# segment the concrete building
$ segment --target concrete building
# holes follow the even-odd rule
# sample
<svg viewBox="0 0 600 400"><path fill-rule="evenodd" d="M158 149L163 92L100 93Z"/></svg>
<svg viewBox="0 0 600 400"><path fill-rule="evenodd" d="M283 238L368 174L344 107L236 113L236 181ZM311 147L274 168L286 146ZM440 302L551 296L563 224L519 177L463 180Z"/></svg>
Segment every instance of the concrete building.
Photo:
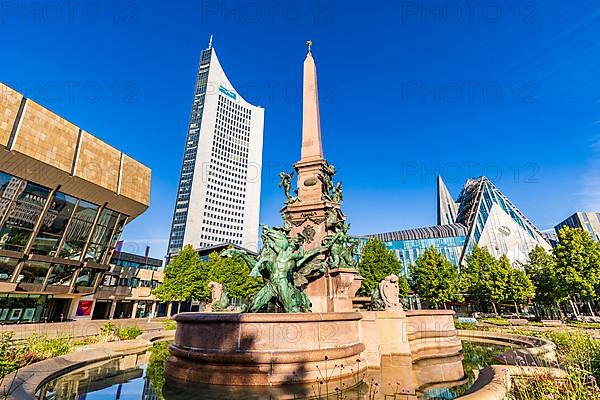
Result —
<svg viewBox="0 0 600 400"><path fill-rule="evenodd" d="M249 103L237 92L226 75L218 59L211 40L209 47L201 53L178 190L168 248L168 254L179 252L187 243L197 249L225 242L232 243L251 250L257 250L258 241L264 114L264 109Z"/></svg>
<svg viewBox="0 0 600 400"><path fill-rule="evenodd" d="M576 212L560 223L554 227L557 234L560 230L560 229L566 226L574 228L579 228L584 230L589 233L592 238L596 241L600 241L600 213L596 212Z"/></svg>
<svg viewBox="0 0 600 400"><path fill-rule="evenodd" d="M150 169L73 124L5 85L0 84L0 323L16 323L91 318L94 293L104 272L109 269L109 263L116 243L125 225L147 209L150 195Z"/></svg>

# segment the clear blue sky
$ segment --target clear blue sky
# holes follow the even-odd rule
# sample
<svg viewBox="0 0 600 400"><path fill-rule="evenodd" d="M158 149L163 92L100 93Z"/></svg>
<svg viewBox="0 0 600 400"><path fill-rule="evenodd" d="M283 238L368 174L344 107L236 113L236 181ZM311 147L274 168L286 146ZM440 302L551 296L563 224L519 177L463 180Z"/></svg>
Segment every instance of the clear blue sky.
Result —
<svg viewBox="0 0 600 400"><path fill-rule="evenodd" d="M81 2L71 8L63 3L3 2L0 11L1 52L0 79L153 169L151 208L125 229L126 249L141 252L148 243L154 257L164 256L171 221L199 54L213 33L216 51L224 68L243 96L265 107L264 166L260 223L279 224L279 209L284 198L272 173L290 169L300 154L301 104L295 93L300 86L306 39L313 39L320 84L322 129L326 158L336 166L345 188L344 208L355 235L431 225L435 222L435 176L441 171L455 197L468 177L487 174L540 229L548 229L577 209L600 210L600 8L597 1L482 2L470 9L455 2L418 2L326 2L148 1Z"/></svg>

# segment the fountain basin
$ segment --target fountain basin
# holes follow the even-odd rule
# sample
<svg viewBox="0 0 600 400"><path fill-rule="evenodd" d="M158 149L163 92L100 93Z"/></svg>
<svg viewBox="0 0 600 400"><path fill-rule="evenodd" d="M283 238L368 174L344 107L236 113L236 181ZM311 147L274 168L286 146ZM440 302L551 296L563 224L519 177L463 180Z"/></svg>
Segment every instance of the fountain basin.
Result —
<svg viewBox="0 0 600 400"><path fill-rule="evenodd" d="M314 383L333 373L337 378L346 380L367 370L367 364L360 354L366 349L360 338L360 322L362 315L356 312L337 312L331 313L250 314L224 313L184 313L176 315L177 328L174 342L169 348L170 355L165 366L166 378L179 381L208 384L261 386L275 386L289 384Z"/></svg>

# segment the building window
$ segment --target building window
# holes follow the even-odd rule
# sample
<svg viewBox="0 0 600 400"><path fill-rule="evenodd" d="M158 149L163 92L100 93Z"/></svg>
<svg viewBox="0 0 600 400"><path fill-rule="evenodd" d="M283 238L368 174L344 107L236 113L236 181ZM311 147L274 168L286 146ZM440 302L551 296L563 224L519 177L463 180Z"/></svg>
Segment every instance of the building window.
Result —
<svg viewBox="0 0 600 400"><path fill-rule="evenodd" d="M88 236L92 228L93 223L97 213L98 206L88 202L81 200L78 205L76 210L69 224L69 226L65 235L65 242L60 251L60 257L79 261Z"/></svg>
<svg viewBox="0 0 600 400"><path fill-rule="evenodd" d="M44 283L50 267L50 263L41 262L35 261L26 261L20 275L17 279L18 283L40 284Z"/></svg>
<svg viewBox="0 0 600 400"><path fill-rule="evenodd" d="M72 215L76 205L77 199L61 192L57 192L51 203L49 208L44 218L38 234L33 243L32 249L32 253L37 254L55 256L57 248L64 233L68 222Z"/></svg>
<svg viewBox="0 0 600 400"><path fill-rule="evenodd" d="M76 283L76 288L83 287L87 287L91 288L94 287L99 275L101 275L101 271L95 269L89 268L83 268L77 278Z"/></svg>
<svg viewBox="0 0 600 400"><path fill-rule="evenodd" d="M52 268L48 277L48 285L65 286L70 286L73 276L75 272L76 268L70 265L54 264Z"/></svg>
<svg viewBox="0 0 600 400"><path fill-rule="evenodd" d="M24 251L26 245L30 237L36 222L42 211L51 190L29 182L25 184L19 178L13 178L10 182L17 182L13 180L16 179L20 182L13 188L16 192L17 196L14 202L8 206L6 222L0 231L0 248L9 250L20 251Z"/></svg>
<svg viewBox="0 0 600 400"><path fill-rule="evenodd" d="M93 233L92 239L85 258L85 261L90 261L98 263L101 263L103 259L110 241L112 233L118 218L119 213L105 208L101 213Z"/></svg>
<svg viewBox="0 0 600 400"><path fill-rule="evenodd" d="M5 257L0 257L0 281L6 281L10 280L12 274L18 263L18 261L19 260Z"/></svg>

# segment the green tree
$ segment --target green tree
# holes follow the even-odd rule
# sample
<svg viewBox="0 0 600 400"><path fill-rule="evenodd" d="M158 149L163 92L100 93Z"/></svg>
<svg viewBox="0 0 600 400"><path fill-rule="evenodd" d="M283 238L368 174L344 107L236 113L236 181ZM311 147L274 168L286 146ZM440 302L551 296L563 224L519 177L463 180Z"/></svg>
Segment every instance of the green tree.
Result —
<svg viewBox="0 0 600 400"><path fill-rule="evenodd" d="M598 245L587 232L579 228L564 227L558 232L559 240L559 244L554 248L553 253L556 264L556 274L558 278L558 283L557 292L561 298L569 298L577 295L584 299L589 300L597 297L596 289L599 285L600 276L600 250ZM577 314L577 310L573 307L575 314Z"/></svg>
<svg viewBox="0 0 600 400"><path fill-rule="evenodd" d="M179 254L174 257L166 268L163 283L158 288L154 289L154 293L157 298L162 301L189 301L199 299L206 286L206 278L208 271L207 264L201 261L195 249L190 245L186 245Z"/></svg>
<svg viewBox="0 0 600 400"><path fill-rule="evenodd" d="M249 298L258 292L264 285L262 278L254 278L250 277L250 270L245 262L239 256L227 257L220 257L215 251L209 255L208 262L210 272L208 281L215 281L225 286L229 297L236 298ZM207 287L204 300L211 300L210 292Z"/></svg>
<svg viewBox="0 0 600 400"><path fill-rule="evenodd" d="M434 247L430 247L421 255L416 259L416 265L411 266L411 279L414 291L424 300L434 305L437 309L441 303L446 309L446 303L454 301L462 301L461 287L458 275L458 269L445 258L443 254L437 251Z"/></svg>
<svg viewBox="0 0 600 400"><path fill-rule="evenodd" d="M469 294L472 299L480 304L489 301L489 293L485 284L484 286L484 279L489 270L498 262L489 252L486 248L475 245L466 260L466 265L461 271L461 283L464 291Z"/></svg>
<svg viewBox="0 0 600 400"><path fill-rule="evenodd" d="M358 294L364 296L370 296L381 280L387 276L393 274L398 275L399 294L401 298L406 296L409 290L408 283L402 272L402 264L395 256L392 251L386 249L385 244L379 240L375 239L369 239L363 248L358 266L361 275L364 279L360 288Z"/></svg>
<svg viewBox="0 0 600 400"><path fill-rule="evenodd" d="M559 289L559 284L556 272L556 264L553 256L540 246L536 246L529 254L528 262L524 266L525 270L535 287L535 294L534 301L543 307L556 307L562 320L564 317L561 306L561 303L567 299Z"/></svg>
<svg viewBox="0 0 600 400"><path fill-rule="evenodd" d="M527 302L535 297L535 287L527 274L523 270L511 267L509 271L506 295L506 300L513 301L517 315L519 314L518 304L522 304Z"/></svg>
<svg viewBox="0 0 600 400"><path fill-rule="evenodd" d="M504 254L500 259L496 261L488 267L488 269L483 271L481 279L481 284L483 288L483 291L487 296L493 307L494 313L498 315L497 308L497 304L506 300L507 300L507 291L509 284L509 279L512 267L509 260Z"/></svg>

